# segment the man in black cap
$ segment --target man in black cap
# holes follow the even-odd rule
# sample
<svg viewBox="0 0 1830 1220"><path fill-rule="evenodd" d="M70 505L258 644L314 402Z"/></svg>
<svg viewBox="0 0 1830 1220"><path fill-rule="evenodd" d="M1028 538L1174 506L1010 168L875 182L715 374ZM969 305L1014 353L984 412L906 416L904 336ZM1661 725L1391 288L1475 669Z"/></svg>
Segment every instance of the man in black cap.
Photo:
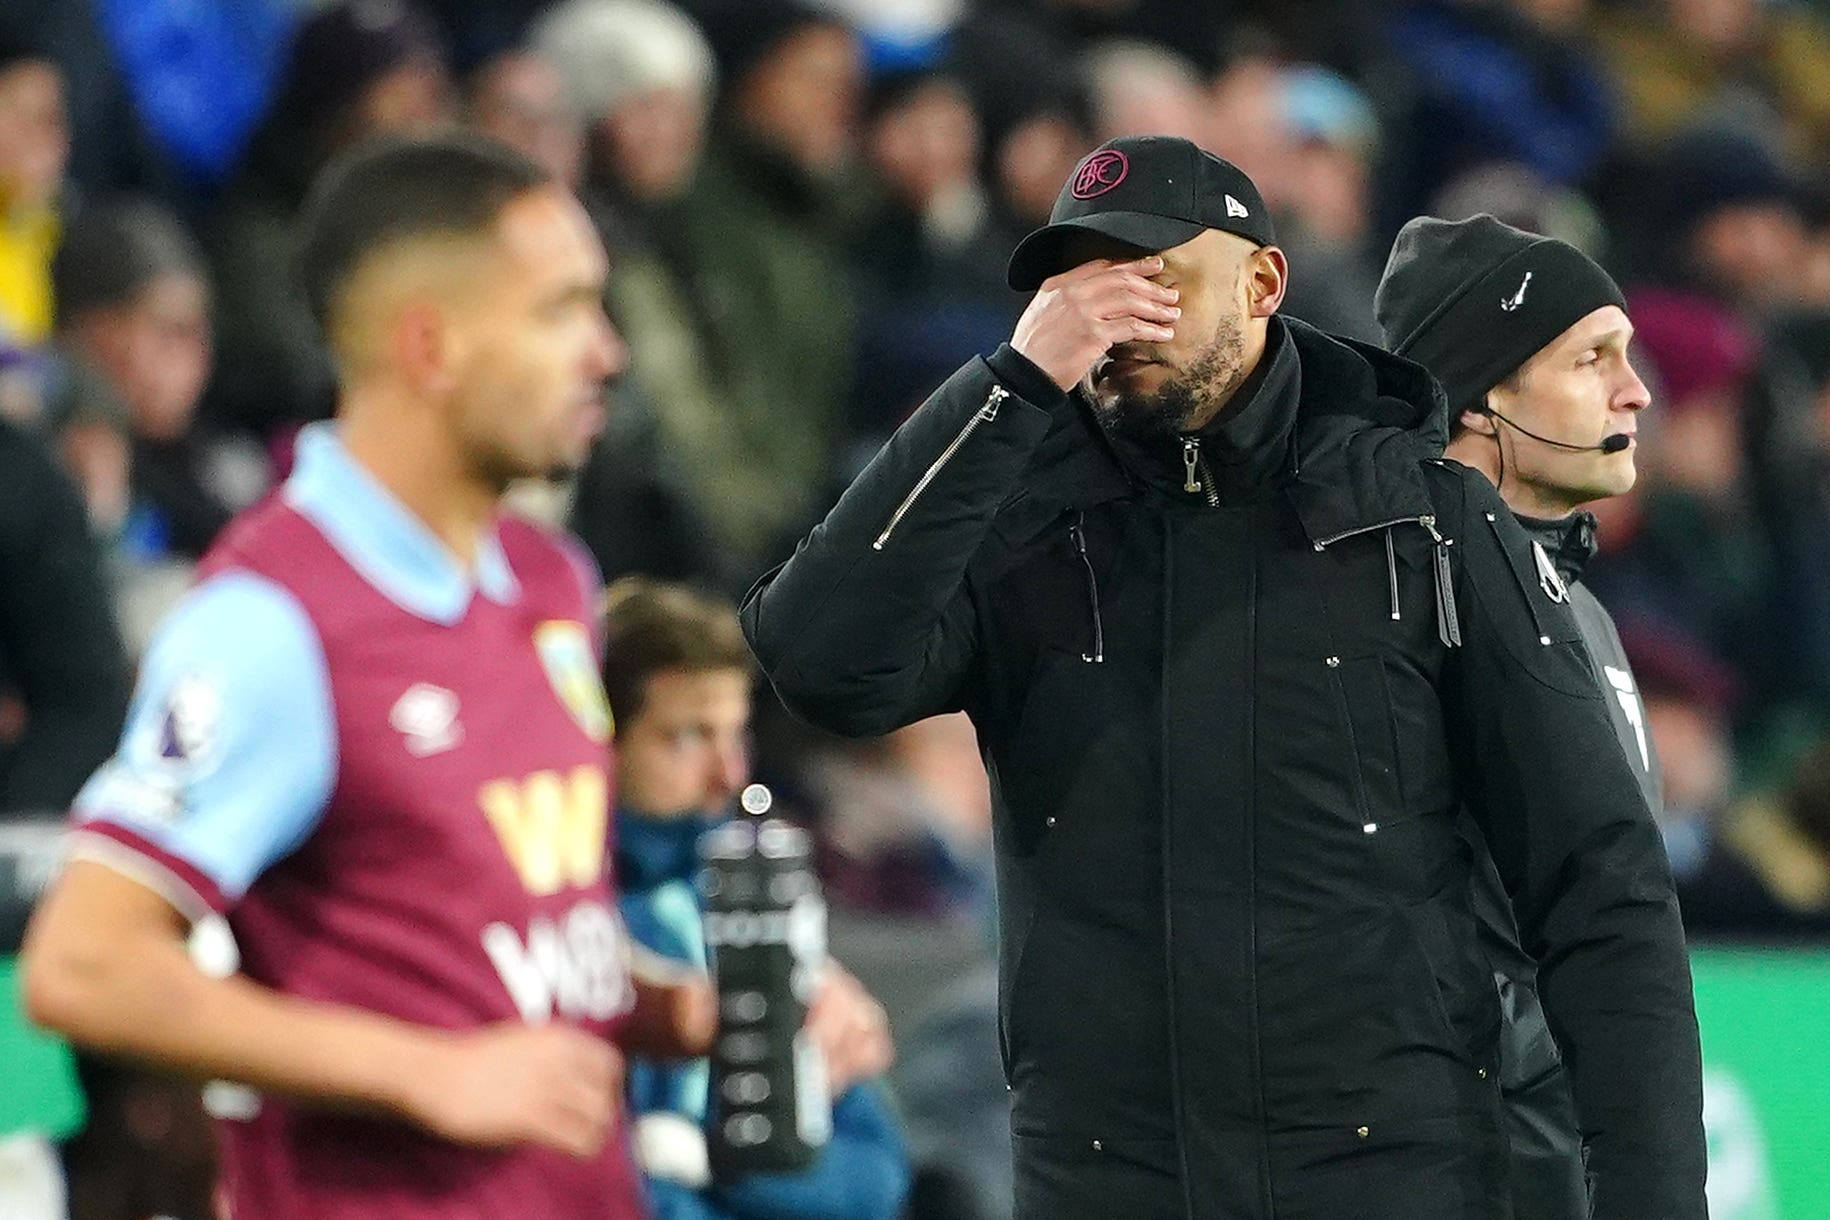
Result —
<svg viewBox="0 0 1830 1220"><path fill-rule="evenodd" d="M1544 594L1573 610L1624 753L1650 810L1662 804L1657 760L1634 675L1612 619L1578 578L1595 551L1595 518L1580 506L1630 490L1633 483L1637 413L1650 404L1648 391L1626 357L1633 330L1614 280L1587 256L1560 241L1521 231L1486 214L1456 222L1421 217L1406 224L1396 240L1376 297L1376 311L1390 349L1429 368L1444 388L1452 415L1447 456L1490 479L1529 537L1533 567ZM1589 1214L1579 1132L1564 1074L1535 989L1536 963L1520 952L1504 890L1483 849L1474 848L1480 861L1473 904L1488 945L1506 1017L1500 1044L1500 1072L1513 1160L1513 1192L1516 1214L1546 1220L1581 1220ZM1464 834L1478 845L1479 829L1465 824ZM1662 855L1643 866L1664 867Z"/></svg>
<svg viewBox="0 0 1830 1220"><path fill-rule="evenodd" d="M1012 1091L1017 1215L1028 1220L1501 1220L1512 1215L1498 1073L1499 1003L1469 905L1470 864L1455 827L1465 806L1485 833L1532 955L1589 1140L1597 1218L1703 1220L1699 1048L1681 929L1652 823L1611 727L1572 609L1538 582L1529 541L1485 477L1439 457L1445 423L1439 389L1415 364L1278 317L1288 272L1256 189L1235 167L1179 138L1113 140L1078 163L1046 226L1018 246L1011 283L1037 291L1009 344L961 369L914 414L789 561L751 592L743 622L764 669L790 709L837 732L867 736L952 708L971 714L993 780L1000 881L1003 1053Z"/></svg>

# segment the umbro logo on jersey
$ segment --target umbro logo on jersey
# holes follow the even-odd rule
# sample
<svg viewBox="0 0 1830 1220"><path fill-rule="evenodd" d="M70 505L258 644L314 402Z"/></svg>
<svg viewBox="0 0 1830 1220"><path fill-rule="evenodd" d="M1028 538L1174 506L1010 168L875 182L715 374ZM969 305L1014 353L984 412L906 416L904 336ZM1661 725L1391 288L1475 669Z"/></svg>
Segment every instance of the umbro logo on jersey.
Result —
<svg viewBox="0 0 1830 1220"><path fill-rule="evenodd" d="M1247 218L1250 214L1248 210L1239 200L1227 193L1224 197L1225 211L1228 218Z"/></svg>
<svg viewBox="0 0 1830 1220"><path fill-rule="evenodd" d="M463 727L458 721L458 698L452 691L431 684L419 683L410 687L393 706L389 718L389 724L403 735L408 752L417 757L425 757L451 749L463 740Z"/></svg>

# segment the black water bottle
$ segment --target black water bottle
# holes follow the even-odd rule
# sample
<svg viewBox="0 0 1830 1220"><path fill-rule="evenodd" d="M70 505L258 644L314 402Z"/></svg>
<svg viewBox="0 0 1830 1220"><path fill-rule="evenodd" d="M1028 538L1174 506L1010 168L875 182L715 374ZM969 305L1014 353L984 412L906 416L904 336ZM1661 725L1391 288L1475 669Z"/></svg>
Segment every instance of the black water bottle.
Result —
<svg viewBox="0 0 1830 1220"><path fill-rule="evenodd" d="M826 913L812 865L811 840L805 831L767 816L773 801L768 788L753 783L740 796L744 813L706 836L701 845L706 938L719 1001L719 1032L712 1052L708 1144L714 1178L724 1180L756 1172L795 1172L807 1168L831 1135L831 1110L824 1059L802 1030L825 957Z"/></svg>

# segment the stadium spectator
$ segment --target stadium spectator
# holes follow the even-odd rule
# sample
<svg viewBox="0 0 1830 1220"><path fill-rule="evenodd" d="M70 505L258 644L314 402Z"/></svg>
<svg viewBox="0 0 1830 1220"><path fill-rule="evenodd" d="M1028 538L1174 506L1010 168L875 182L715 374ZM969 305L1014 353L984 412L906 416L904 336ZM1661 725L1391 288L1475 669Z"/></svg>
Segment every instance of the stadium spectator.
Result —
<svg viewBox="0 0 1830 1220"><path fill-rule="evenodd" d="M1775 675L1781 686L1769 693L1803 705L1817 716L1830 717L1830 549L1824 542L1830 535L1830 314L1819 308L1788 318L1775 329L1777 350L1796 361L1785 365L1772 359L1751 406L1747 433L1749 485L1774 560L1779 635L1790 642L1788 661Z"/></svg>
<svg viewBox="0 0 1830 1220"><path fill-rule="evenodd" d="M54 263L58 346L64 358L78 366L71 376L98 381L85 417L64 420L65 429L83 426L99 416L119 425L129 448L125 496L98 490L90 496L92 508L103 498L127 499L127 520L97 522L107 533L126 528L133 534L121 544L129 560L200 559L234 513L253 504L268 486L264 457L257 449L199 427L194 415L212 364L210 292L201 255L177 219L150 201L132 200L88 208L71 228Z"/></svg>
<svg viewBox="0 0 1830 1220"><path fill-rule="evenodd" d="M530 30L531 45L558 67L587 132L586 201L612 253L613 268L607 292L608 308L630 345L630 373L618 387L615 411L575 486L569 521L608 579L634 572L722 587L742 585L739 556L750 544L746 511L721 475L732 460L724 425L729 395L710 363L703 317L662 242L667 230L660 220L692 184L702 158L715 78L713 55L696 23L663 0L567 0L547 12Z"/></svg>
<svg viewBox="0 0 1830 1220"><path fill-rule="evenodd" d="M979 176L983 161L980 124L964 84L945 66L926 65L881 71L872 81L866 111L865 145L880 197L873 216L861 226L853 254L861 316L855 387L845 414L846 445L835 464L839 487L964 356L996 343L1020 311L1022 301L1004 282L1001 269L1006 243L989 194Z"/></svg>
<svg viewBox="0 0 1830 1220"><path fill-rule="evenodd" d="M640 571L740 588L771 561L785 534L809 514L827 484L851 374L852 301L845 261L851 230L841 220L854 151L860 49L849 29L794 0L730 0L704 9L712 40L670 6L652 3L567 3L537 29L535 40L561 63L594 129L592 197L617 261L610 306L631 337L633 392L582 477L571 521L609 574ZM712 148L700 155L715 64L723 76Z"/></svg>
<svg viewBox="0 0 1830 1220"><path fill-rule="evenodd" d="M1632 198L1642 247L1637 278L1659 286L1695 289L1722 301L1751 320L1767 317L1795 302L1803 292L1807 250L1799 184L1793 167L1754 133L1731 127L1698 127L1684 131L1656 153Z"/></svg>
<svg viewBox="0 0 1830 1220"><path fill-rule="evenodd" d="M1450 220L1462 220L1484 213L1522 230L1560 239L1599 261L1607 254L1608 236L1596 207L1577 189L1552 185L1522 165L1503 162L1490 164L1471 170L1448 183L1431 203L1426 214Z"/></svg>
<svg viewBox="0 0 1830 1220"><path fill-rule="evenodd" d="M1673 624L1646 619L1626 619L1621 627L1621 640L1639 684L1648 730L1655 744L1663 801L1657 815L1688 931L1694 935L1700 928L1690 898L1692 882L1712 868L1711 858L1718 852L1721 824L1735 794L1736 779L1732 743L1733 711L1742 691L1732 670L1710 653L1707 647Z"/></svg>
<svg viewBox="0 0 1830 1220"><path fill-rule="evenodd" d="M1630 0L1598 10L1594 35L1611 62L1624 105L1626 133L1641 146L1654 146L1698 121L1754 124L1782 138L1790 154L1815 161L1830 154L1830 26L1813 6L1769 4L1758 0Z"/></svg>
<svg viewBox="0 0 1830 1220"><path fill-rule="evenodd" d="M328 415L334 402L335 376L323 343L291 273L297 214L310 182L333 155L365 137L424 128L453 117L451 92L437 28L410 0L338 0L307 17L294 34L283 86L251 141L245 160L211 214L204 233L215 299L215 368L204 406L215 423L268 439L276 430Z"/></svg>
<svg viewBox="0 0 1830 1220"><path fill-rule="evenodd" d="M885 1007L893 1029L901 1033L940 1002L959 979L989 964L988 937L994 917L989 797L972 727L962 715L932 717L869 742L823 743L813 748L799 774L831 907L830 939L834 949Z"/></svg>
<svg viewBox="0 0 1830 1220"><path fill-rule="evenodd" d="M1688 926L1695 935L1820 943L1830 935L1830 741L1817 740L1799 756L1787 780L1774 791L1754 794L1723 814L1712 849L1681 891Z"/></svg>
<svg viewBox="0 0 1830 1220"><path fill-rule="evenodd" d="M1584 184L1596 171L1610 148L1617 124L1615 92L1605 64L1592 49L1584 23L1588 0L1426 0L1393 7L1384 43L1391 58L1386 130L1391 138L1383 181L1386 222L1393 227L1420 211L1442 186L1471 168L1497 161L1521 163L1549 182L1564 185Z"/></svg>
<svg viewBox="0 0 1830 1220"><path fill-rule="evenodd" d="M787 539L817 512L839 440L853 373L856 315L845 259L861 198L854 188L863 63L860 44L851 29L799 0L714 0L697 8L724 84L712 120L711 142L689 192L657 218L672 269L702 320L703 359L719 395L717 415L700 439L697 460L710 476L701 494L718 499L707 514L736 541L743 575L752 578L777 558Z"/></svg>
<svg viewBox="0 0 1830 1220"><path fill-rule="evenodd" d="M928 66L881 72L871 82L866 104L864 145L883 203L864 227L854 254L861 277L874 288L870 304L876 309L919 302L1010 306L1017 305L997 269L1002 249L992 229L990 202L978 175L982 155L980 122L964 85L943 69Z"/></svg>
<svg viewBox="0 0 1830 1220"><path fill-rule="evenodd" d="M615 865L625 920L636 942L674 963L702 971L708 963L698 882L701 835L732 817L734 797L748 781L752 665L731 605L683 586L630 578L611 586L606 617L604 679L617 719L618 768ZM807 1171L711 1181L703 1126L709 1117L708 1074L703 1062L669 1063L638 1059L630 1062L629 1089L636 1153L646 1175L657 1220L891 1220L899 1214L908 1184L907 1156L896 1121L878 1079L889 1064L891 1047L883 1011L839 971L828 988L851 997L843 1013L822 996L808 1020L824 1052L833 1109L833 1134Z"/></svg>
<svg viewBox="0 0 1830 1220"><path fill-rule="evenodd" d="M568 0L548 12L533 28L533 42L560 70L589 134L586 199L614 257L608 307L630 343L630 367L608 426L576 483L569 521L609 579L632 571L724 587L742 584L739 560L748 519L717 476L728 459L722 429L726 398L708 358L703 320L663 247L661 217L690 187L702 158L715 75L712 53L697 25L674 6L655 0Z"/></svg>
<svg viewBox="0 0 1830 1220"><path fill-rule="evenodd" d="M25 916L61 854L61 812L89 772L106 756L125 712L128 672L105 592L99 556L88 533L81 501L36 435L0 418L0 1062L6 1063L7 1087L0 1091L0 1213L26 1220L64 1220L62 1173L50 1141L68 1135L82 1124L83 1104L67 1047L28 1027L20 1002L15 954Z"/></svg>
<svg viewBox="0 0 1830 1220"><path fill-rule="evenodd" d="M27 43L0 40L0 344L25 347L41 343L50 333L53 309L50 264L62 232L67 204L64 177L70 151L62 72L49 55Z"/></svg>
<svg viewBox="0 0 1830 1220"><path fill-rule="evenodd" d="M1288 185L1278 216L1280 237L1293 269L1284 312L1331 333L1373 343L1380 338L1372 307L1379 269L1372 246L1371 173L1379 142L1378 122L1366 97L1341 76L1314 65L1295 65L1281 72L1279 119L1290 140L1290 158L1282 176Z"/></svg>
<svg viewBox="0 0 1830 1220"><path fill-rule="evenodd" d="M1092 135L1097 143L1128 135L1162 134L1200 140L1207 132L1204 82L1193 65L1179 53L1161 45L1126 39L1108 39L1093 43L1079 56L1078 65L1088 84Z"/></svg>
<svg viewBox="0 0 1830 1220"><path fill-rule="evenodd" d="M968 13L951 33L943 67L968 90L983 128L980 175L990 195L996 224L1006 249L1047 216L1063 178L1095 142L1089 132L1089 105L1084 83L1073 69L1072 47L1044 22L1011 9L991 8Z"/></svg>
<svg viewBox="0 0 1830 1220"><path fill-rule="evenodd" d="M82 502L38 437L0 419L0 811L43 811L63 808L99 759L105 758L125 710L128 671L112 615L97 548L88 530Z"/></svg>
<svg viewBox="0 0 1830 1220"><path fill-rule="evenodd" d="M1224 64L1211 81L1209 90L1208 145L1250 174L1273 213L1281 215L1298 204L1288 170L1297 157L1289 122L1291 101L1286 85L1287 56L1283 48L1258 31L1247 29L1236 39Z"/></svg>
<svg viewBox="0 0 1830 1220"><path fill-rule="evenodd" d="M580 188L584 162L584 136L563 78L557 68L540 53L519 46L495 55L474 70L467 83L466 115L471 127L514 148L545 168L554 179L575 190Z"/></svg>
<svg viewBox="0 0 1830 1220"><path fill-rule="evenodd" d="M1760 355L1760 339L1723 307L1697 295L1648 289L1629 292L1628 309L1636 327L1636 358L1661 406L1643 422L1639 451L1640 483L1609 516L1606 548L1589 567L1587 583L1615 613L1673 624L1726 660L1749 689L1764 690L1781 662L1773 624L1773 563L1748 490L1744 413Z"/></svg>
<svg viewBox="0 0 1830 1220"><path fill-rule="evenodd" d="M679 196L690 184L702 153L716 74L712 54L696 24L677 8L660 0L565 0L546 11L530 30L530 44L560 71L571 106L588 131L588 185L599 208L636 200L649 204Z"/></svg>

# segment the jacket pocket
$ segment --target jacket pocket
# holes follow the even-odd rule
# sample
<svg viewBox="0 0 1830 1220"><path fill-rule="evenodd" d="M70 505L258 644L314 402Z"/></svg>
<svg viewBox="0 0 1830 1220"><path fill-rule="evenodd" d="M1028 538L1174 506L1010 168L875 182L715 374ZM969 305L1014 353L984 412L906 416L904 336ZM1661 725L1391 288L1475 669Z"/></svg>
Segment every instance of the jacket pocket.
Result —
<svg viewBox="0 0 1830 1220"><path fill-rule="evenodd" d="M1405 922L1428 969L1432 995L1456 1056L1484 1081L1496 1074L1500 1025L1500 1002L1473 917L1460 904L1460 886L1404 910Z"/></svg>
<svg viewBox="0 0 1830 1220"><path fill-rule="evenodd" d="M1508 1094L1527 1090L1561 1072L1561 1056L1532 982L1495 972L1494 977L1502 1013L1502 1024L1499 1048L1501 1088Z"/></svg>
<svg viewBox="0 0 1830 1220"><path fill-rule="evenodd" d="M1492 1220L1512 1214L1507 1204L1506 1145L1494 1117L1477 1111L1433 1117L1394 1119L1334 1128L1272 1135L1270 1148L1275 1213L1279 1220L1413 1220L1440 1217Z"/></svg>
<svg viewBox="0 0 1830 1220"><path fill-rule="evenodd" d="M1345 911L1331 926L1260 945L1258 957L1259 1011L1275 1016L1275 1034L1263 1043L1263 1086L1268 1118L1278 1128L1354 1125L1398 1117L1441 1115L1469 1108L1481 1086L1469 1064L1465 1041L1452 1026L1433 966L1404 912L1386 907Z"/></svg>
<svg viewBox="0 0 1830 1220"><path fill-rule="evenodd" d="M1363 828L1377 828L1380 822L1405 816L1406 811L1391 712L1391 702L1381 660L1375 656L1330 661L1337 711L1346 733L1354 776L1357 812Z"/></svg>
<svg viewBox="0 0 1830 1220"><path fill-rule="evenodd" d="M1036 921L1034 898L1013 938L1007 939L1009 959L1000 974L1000 987L997 1024L1000 1057L1004 1080L1008 1088L1014 1084L1012 1033L1016 1020L1015 1010L1017 998L1021 992L1022 973Z"/></svg>
<svg viewBox="0 0 1830 1220"><path fill-rule="evenodd" d="M1043 1135L1017 1132L1013 1137L1016 1220L1181 1220L1187 1216L1179 1171L1176 1141L1172 1138L1134 1138L1121 1135Z"/></svg>

